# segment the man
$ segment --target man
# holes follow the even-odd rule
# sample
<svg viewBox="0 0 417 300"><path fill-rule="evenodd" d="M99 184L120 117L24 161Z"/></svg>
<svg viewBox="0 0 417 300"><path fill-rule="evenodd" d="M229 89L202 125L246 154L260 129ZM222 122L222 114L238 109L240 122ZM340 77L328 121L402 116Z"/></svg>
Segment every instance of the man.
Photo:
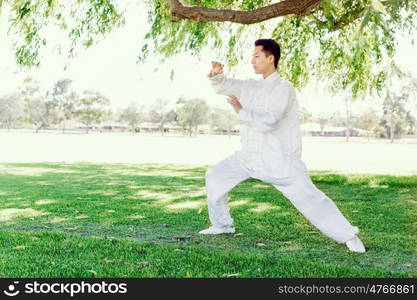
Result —
<svg viewBox="0 0 417 300"><path fill-rule="evenodd" d="M255 73L264 75L260 80L241 80L226 78L223 74L223 65L218 62L212 62L212 68L208 76L216 93L229 96L228 102L238 114L238 119L240 126L242 149L208 169L205 176L209 216L212 226L198 233L203 234L211 234L234 233L233 220L230 215L227 196L229 191L239 183L249 178L255 178L271 184L278 190L314 225L325 235L340 243L345 243L350 251L357 252L366 252L362 242L356 235L359 231L358 227L352 226L339 210L332 200L315 186L308 175L306 166L301 159L301 141L298 114L298 105L293 85L278 75L277 67L280 56L280 47L273 39L260 39L255 42L252 63Z"/></svg>

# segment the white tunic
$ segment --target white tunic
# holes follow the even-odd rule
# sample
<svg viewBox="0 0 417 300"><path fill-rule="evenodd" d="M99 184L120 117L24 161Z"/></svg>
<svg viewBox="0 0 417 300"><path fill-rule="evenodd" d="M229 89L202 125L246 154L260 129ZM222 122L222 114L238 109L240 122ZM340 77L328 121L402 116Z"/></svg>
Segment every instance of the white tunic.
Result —
<svg viewBox="0 0 417 300"><path fill-rule="evenodd" d="M242 105L238 118L240 129L242 149L236 152L240 162L246 167L250 169L263 171L270 176L281 178L289 176L289 169L291 165L291 160L301 159L301 140L298 111L298 105L295 92L292 84L274 72L266 78L241 80L226 78L222 73L209 78L212 86L217 94L236 96Z"/></svg>

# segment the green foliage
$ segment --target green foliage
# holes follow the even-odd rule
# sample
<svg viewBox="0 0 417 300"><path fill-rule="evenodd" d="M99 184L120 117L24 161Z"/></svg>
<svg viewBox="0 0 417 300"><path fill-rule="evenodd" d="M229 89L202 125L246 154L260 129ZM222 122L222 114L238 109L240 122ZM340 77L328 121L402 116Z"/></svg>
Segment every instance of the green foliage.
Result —
<svg viewBox="0 0 417 300"><path fill-rule="evenodd" d="M209 117L209 124L212 129L212 130L222 132L228 132L230 135L230 131L234 129L234 128L237 124L237 114L233 111L226 109L214 107L210 112Z"/></svg>
<svg viewBox="0 0 417 300"><path fill-rule="evenodd" d="M9 17L10 25L10 29L17 38L14 45L17 63L21 66L28 67L40 66L40 49L47 44L45 34L45 30L54 26L60 28L67 36L70 43L69 48L69 56L73 56L77 47L81 44L85 47L91 46L97 38L106 34L116 27L121 26L124 21L122 14L112 0L76 0L68 1L50 0L46 1L40 0L16 0L12 1L7 0L0 2L0 9L10 8L10 13Z"/></svg>
<svg viewBox="0 0 417 300"><path fill-rule="evenodd" d="M57 116L58 122L62 122L68 120L69 120L73 117L73 113L75 108L77 95L71 88L72 80L67 78L56 81L54 85L50 91L48 91L46 97L50 98L56 105L57 109Z"/></svg>
<svg viewBox="0 0 417 300"><path fill-rule="evenodd" d="M108 107L111 101L97 92L93 91L86 91L82 96L77 99L74 112L74 116L78 118L80 122L81 122L87 126L87 131L88 133L88 128L91 124L98 123L102 122L108 112Z"/></svg>
<svg viewBox="0 0 417 300"><path fill-rule="evenodd" d="M390 136L391 140L393 140L395 136L401 135L407 132L407 127L412 128L413 118L410 111L407 108L407 104L413 101L415 106L415 97L417 94L417 81L408 74L402 74L404 73L397 74L391 73L388 79L389 86L392 86L392 81L396 75L401 82L402 88L398 91L392 91L392 89L387 87L383 104L383 111L384 113L381 125L386 128L386 136Z"/></svg>
<svg viewBox="0 0 417 300"><path fill-rule="evenodd" d="M122 121L127 122L131 128L132 132L134 133L136 128L139 124L145 120L146 115L143 107L139 108L136 103L132 103L122 111L119 117L119 120Z"/></svg>
<svg viewBox="0 0 417 300"><path fill-rule="evenodd" d="M365 93L382 91L386 77L386 71L380 67L385 58L392 58L396 49L395 38L398 33L408 34L414 28L417 9L417 0L389 0L385 1L373 0L324 0L308 14L302 17L291 15L251 25L245 25L222 22L198 22L187 20L172 22L168 0L148 0L147 4L149 31L145 37L145 44L139 49L138 62L144 62L150 53L159 54L164 60L184 52L197 56L205 49L211 49L232 68L243 58L244 50L253 47L254 40L265 35L272 36L281 44L283 54L279 67L280 73L297 87L303 87L313 75L328 82L331 91L348 90L355 98ZM17 63L27 67L40 66L39 51L47 42L44 36L44 29L50 25L57 25L67 34L70 41L69 55L72 56L80 45L87 47L91 46L97 38L110 32L113 28L123 25L123 13L116 0L79 0L65 1L51 0L47 1L7 0L0 2L0 10L9 5L11 9L10 26L20 38L15 45ZM244 0L240 1L224 0L181 0L184 5L197 5L209 8L233 9L245 11L255 9L273 3L269 0Z"/></svg>
<svg viewBox="0 0 417 300"><path fill-rule="evenodd" d="M20 118L21 112L21 99L20 94L16 93L15 94L11 94L5 95L0 96L0 123L4 124L9 130L13 124Z"/></svg>
<svg viewBox="0 0 417 300"><path fill-rule="evenodd" d="M159 128L163 135L165 124L169 123L175 120L176 120L177 116L176 112L172 109L170 107L169 101L165 99L157 99L150 108L149 113L149 118L151 122L159 124Z"/></svg>
<svg viewBox="0 0 417 300"><path fill-rule="evenodd" d="M27 98L25 102L25 110L27 118L27 121L36 126L36 133L42 128L48 127L55 124L58 124L61 120L59 116L59 110L58 103L52 100L48 100L42 97L35 97L31 98Z"/></svg>
<svg viewBox="0 0 417 300"><path fill-rule="evenodd" d="M192 99L188 100L182 99L178 100L177 104L178 124L184 127L188 128L190 134L191 136L191 129L196 128L201 124L205 124L207 121L209 111L209 107L205 101L205 100L200 99Z"/></svg>
<svg viewBox="0 0 417 300"><path fill-rule="evenodd" d="M172 23L167 0L155 0L149 5L151 29L146 37L153 43L154 50L166 58L183 51L194 54L206 46L217 51L218 56L223 58L230 66L236 65L241 57L242 50L253 46L254 40L266 32L272 32L271 36L281 44L283 54L279 67L281 74L297 87L305 86L312 75L317 75L320 80L328 80L331 91L349 90L354 98L364 93L381 91L387 76L379 66L385 57L392 57L395 52L395 33L410 31L414 26L414 20L417 10L415 1L401 1L395 0L382 2L375 0L360 0L352 1L342 0L334 1L326 0L317 8L304 17L291 15L275 20L266 21L260 24L246 25L213 22L203 24L187 20ZM216 8L247 10L258 8L271 3L271 1L216 1ZM188 1L184 3L213 8L213 1Z"/></svg>

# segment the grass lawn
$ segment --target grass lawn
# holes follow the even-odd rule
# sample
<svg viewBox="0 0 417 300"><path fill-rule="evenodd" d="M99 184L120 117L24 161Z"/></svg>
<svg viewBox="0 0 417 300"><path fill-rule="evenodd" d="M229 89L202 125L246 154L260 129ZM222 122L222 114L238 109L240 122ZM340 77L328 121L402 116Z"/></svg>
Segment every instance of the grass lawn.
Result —
<svg viewBox="0 0 417 300"><path fill-rule="evenodd" d="M76 164L7 164L0 164L0 277L417 277L417 233L417 176L346 175L317 172L310 173L317 187L331 197L349 220L362 231L358 234L369 251L363 254L349 252L344 244L339 244L323 235L300 214L285 197L272 186L255 179L249 179L235 187L229 195L231 211L237 230L236 234L215 236L199 236L198 231L209 226L204 183L205 168L187 168L176 165Z"/></svg>

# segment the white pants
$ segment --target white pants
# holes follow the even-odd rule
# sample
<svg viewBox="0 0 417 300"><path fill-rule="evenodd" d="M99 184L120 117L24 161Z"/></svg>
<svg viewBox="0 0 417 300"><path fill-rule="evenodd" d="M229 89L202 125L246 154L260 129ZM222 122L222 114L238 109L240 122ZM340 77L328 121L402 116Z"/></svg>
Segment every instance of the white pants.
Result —
<svg viewBox="0 0 417 300"><path fill-rule="evenodd" d="M274 178L269 176L261 170L257 170L249 169L239 162L235 153L208 169L205 175L209 217L213 226L218 227L233 226L233 220L229 214L228 197L228 192L241 182L249 178L255 178L267 183L271 184L278 190L315 226L324 234L339 243L343 243L352 238L359 232L358 227L352 226L349 222L342 214L333 201L315 186L308 175L306 166L301 159L296 159L291 162L290 176L285 178Z"/></svg>

